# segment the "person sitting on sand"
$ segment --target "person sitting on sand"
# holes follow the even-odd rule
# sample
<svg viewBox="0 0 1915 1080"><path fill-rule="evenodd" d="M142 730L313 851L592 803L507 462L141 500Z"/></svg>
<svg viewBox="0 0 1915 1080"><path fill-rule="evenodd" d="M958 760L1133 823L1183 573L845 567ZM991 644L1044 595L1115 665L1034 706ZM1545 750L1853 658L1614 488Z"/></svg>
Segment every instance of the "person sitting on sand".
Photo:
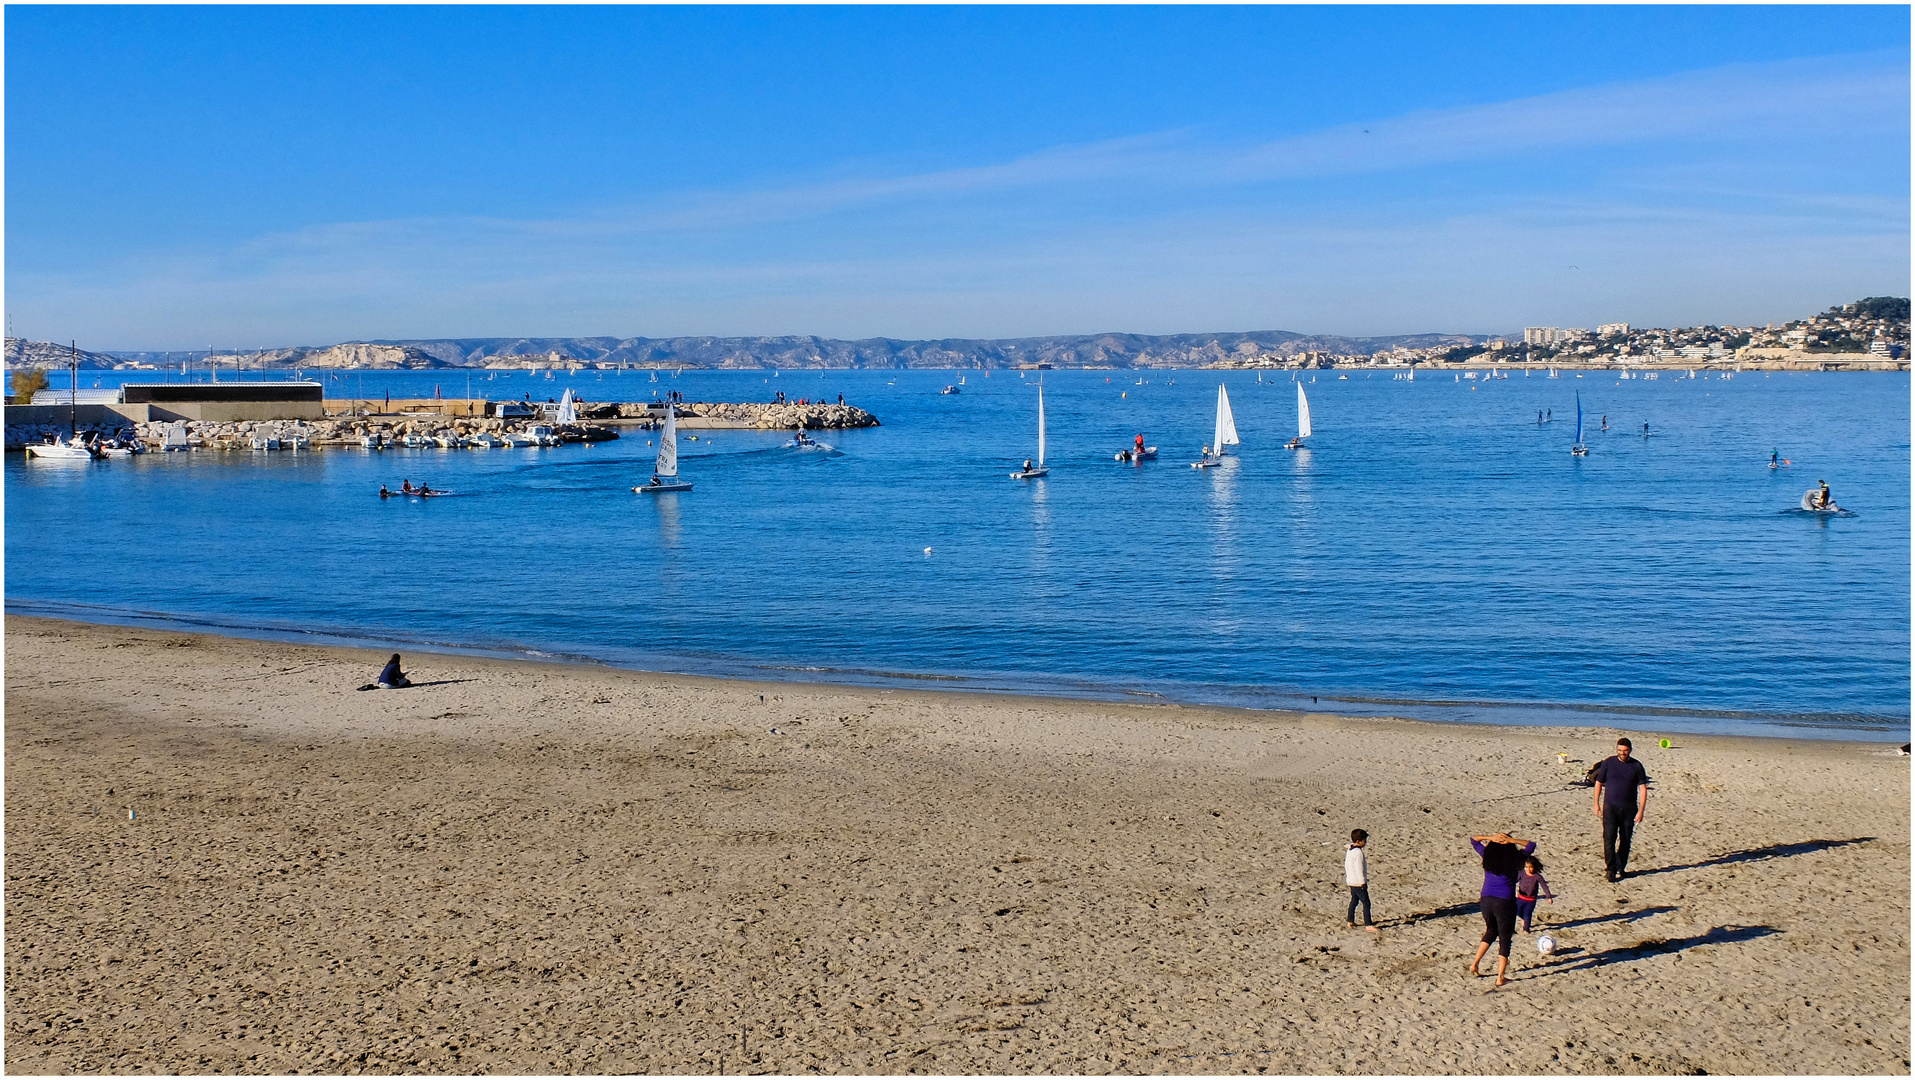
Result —
<svg viewBox="0 0 1915 1080"><path fill-rule="evenodd" d="M399 654L394 653L389 660L377 678L376 683L380 688L401 688L410 686L411 684L405 673L401 670L401 659Z"/></svg>
<svg viewBox="0 0 1915 1080"><path fill-rule="evenodd" d="M1516 882L1522 871L1523 858L1534 851L1536 842L1517 839L1506 833L1471 837L1472 847L1481 858L1485 876L1479 903L1486 927L1477 951L1467 970L1471 977L1480 976L1479 965L1492 943L1498 944L1499 954L1495 986L1505 986L1511 941L1516 925Z"/></svg>

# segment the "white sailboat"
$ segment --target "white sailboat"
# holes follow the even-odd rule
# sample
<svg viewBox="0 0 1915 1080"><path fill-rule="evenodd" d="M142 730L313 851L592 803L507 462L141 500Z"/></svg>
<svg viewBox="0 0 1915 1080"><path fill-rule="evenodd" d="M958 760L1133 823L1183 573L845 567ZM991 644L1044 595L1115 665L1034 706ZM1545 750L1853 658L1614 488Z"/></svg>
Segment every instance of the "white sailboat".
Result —
<svg viewBox="0 0 1915 1080"><path fill-rule="evenodd" d="M1311 418L1308 401L1303 386L1299 383L1297 387L1298 393L1298 436L1286 444L1285 448L1293 450L1306 448L1303 444L1303 439L1312 435Z"/></svg>
<svg viewBox="0 0 1915 1080"><path fill-rule="evenodd" d="M1225 385L1220 382L1214 432L1212 444L1205 448L1205 455L1203 459L1192 464L1193 469L1212 467L1222 463L1226 446L1240 444Z"/></svg>
<svg viewBox="0 0 1915 1080"><path fill-rule="evenodd" d="M675 407L666 404L658 451L652 476L648 483L634 488L634 492L647 493L691 491L693 485L677 481L678 463Z"/></svg>
<svg viewBox="0 0 1915 1080"><path fill-rule="evenodd" d="M557 424L578 424L578 414L572 391L569 387L563 392L554 417Z"/></svg>
<svg viewBox="0 0 1915 1080"><path fill-rule="evenodd" d="M1587 456L1588 449L1584 441L1584 420L1583 411L1580 401L1579 392L1576 399L1577 405L1577 429L1576 440L1571 451L1572 455L1579 457Z"/></svg>
<svg viewBox="0 0 1915 1080"><path fill-rule="evenodd" d="M1048 475L1048 469L1045 465L1046 445L1045 414L1043 400L1043 389L1041 381L1038 390L1037 456L1034 465L1028 458L1023 469L1010 473L1012 479L1033 479Z"/></svg>

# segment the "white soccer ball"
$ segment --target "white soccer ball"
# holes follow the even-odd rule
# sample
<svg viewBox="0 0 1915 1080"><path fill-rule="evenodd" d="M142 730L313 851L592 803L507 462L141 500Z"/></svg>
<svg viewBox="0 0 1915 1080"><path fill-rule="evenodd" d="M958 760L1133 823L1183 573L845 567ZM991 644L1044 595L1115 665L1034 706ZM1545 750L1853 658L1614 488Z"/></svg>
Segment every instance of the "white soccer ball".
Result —
<svg viewBox="0 0 1915 1080"><path fill-rule="evenodd" d="M1557 944L1554 938L1548 935L1543 935L1538 937L1536 943L1539 953L1546 956L1551 954L1555 951Z"/></svg>

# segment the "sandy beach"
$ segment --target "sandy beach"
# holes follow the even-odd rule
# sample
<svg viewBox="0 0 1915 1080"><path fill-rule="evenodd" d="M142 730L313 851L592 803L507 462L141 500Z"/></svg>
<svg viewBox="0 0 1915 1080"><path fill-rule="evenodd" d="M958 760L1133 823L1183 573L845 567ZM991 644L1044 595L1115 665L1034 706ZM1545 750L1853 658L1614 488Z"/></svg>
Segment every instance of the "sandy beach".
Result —
<svg viewBox="0 0 1915 1080"><path fill-rule="evenodd" d="M11 617L6 620L6 1063L9 1073L165 1072L1136 1073L1909 1073L1910 1067L1910 761L1883 744L1685 736L1661 750L1654 731L1629 731L1655 784L1627 881L1605 884L1590 790L1570 784L1612 748L1616 729L1515 729L1167 706L755 683L458 656L407 654L415 688L361 693L386 654ZM1480 870L1466 836L1501 829L1536 839L1559 899L1538 912L1562 948L1548 959L1519 934L1508 987L1463 974L1480 934ZM1344 843L1351 828L1367 829L1379 934L1345 928Z"/></svg>

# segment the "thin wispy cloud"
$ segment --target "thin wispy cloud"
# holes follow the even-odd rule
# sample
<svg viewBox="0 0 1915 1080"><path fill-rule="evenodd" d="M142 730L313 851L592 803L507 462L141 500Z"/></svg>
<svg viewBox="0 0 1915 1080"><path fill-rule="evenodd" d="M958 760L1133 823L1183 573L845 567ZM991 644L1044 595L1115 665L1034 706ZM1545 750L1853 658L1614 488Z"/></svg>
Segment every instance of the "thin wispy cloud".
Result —
<svg viewBox="0 0 1915 1080"><path fill-rule="evenodd" d="M334 223L262 235L223 250L159 253L81 278L14 277L15 296L133 332L240 310L261 326L292 318L306 339L487 333L798 333L984 336L1109 328L1171 330L1273 327L1342 332L1504 328L1484 318L1574 318L1547 310L1513 313L1550 289L1502 273L1505 266L1608 266L1612 281L1584 272L1549 303L1640 304L1679 273L1725 274L1766 304L1781 295L1785 269L1756 265L1781 253L1844 288L1908 260L1908 198L1826 177L1794 187L1723 175L1723 148L1764 146L1785 157L1802 141L1882 144L1907 185L1907 64L1899 53L1733 67L1382 118L1258 142L1229 141L1197 128L1063 147L963 168L802 182L741 191L685 191L637 205L528 218L470 216ZM1516 166L1575 159L1588 191L1525 190L1521 176L1436 197L1422 180L1491 163ZM1363 296L1378 281L1425 292L1360 325L1339 324L1334 296ZM1478 326L1437 325L1465 292L1511 289L1512 305L1476 304ZM1839 238L1859 263L1843 271L1821 253ZM359 323L334 329L313 311L354 310Z"/></svg>

